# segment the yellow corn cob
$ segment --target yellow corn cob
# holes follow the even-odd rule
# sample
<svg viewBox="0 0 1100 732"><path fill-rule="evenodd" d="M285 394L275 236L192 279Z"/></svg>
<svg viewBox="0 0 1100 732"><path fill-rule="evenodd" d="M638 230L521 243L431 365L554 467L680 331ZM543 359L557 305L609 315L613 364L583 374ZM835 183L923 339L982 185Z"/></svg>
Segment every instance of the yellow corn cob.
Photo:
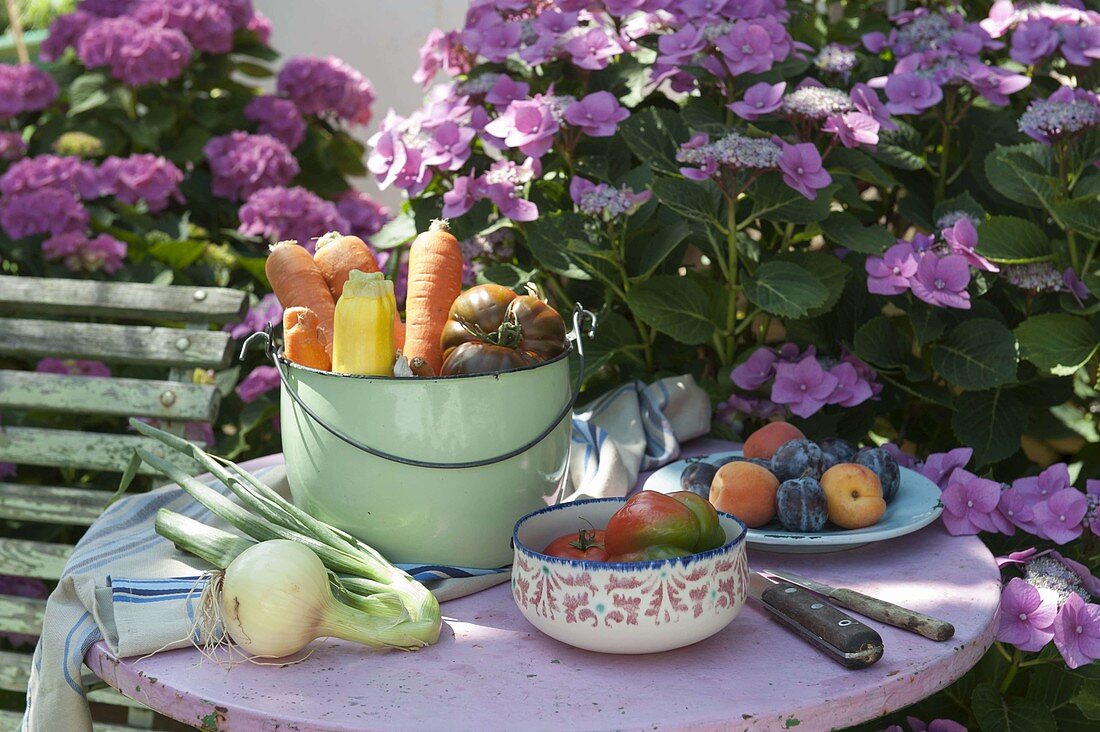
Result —
<svg viewBox="0 0 1100 732"><path fill-rule="evenodd" d="M332 362L332 370L336 373L392 376L395 358L394 325L396 305L392 281L385 280L381 273L368 273L352 270L335 310Z"/></svg>

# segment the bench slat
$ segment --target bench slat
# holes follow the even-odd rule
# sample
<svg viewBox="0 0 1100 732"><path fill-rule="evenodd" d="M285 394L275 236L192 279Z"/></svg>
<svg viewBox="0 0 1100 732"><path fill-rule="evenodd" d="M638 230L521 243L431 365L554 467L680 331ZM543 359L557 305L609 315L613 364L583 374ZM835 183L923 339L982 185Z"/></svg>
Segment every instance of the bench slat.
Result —
<svg viewBox="0 0 1100 732"><path fill-rule="evenodd" d="M240 320L247 309L247 294L228 288L156 285L140 283L100 282L86 280L0 276L0 305L4 312L18 312L36 315L102 316L132 319L163 320L224 324Z"/></svg>
<svg viewBox="0 0 1100 732"><path fill-rule="evenodd" d="M137 435L99 433L24 427L0 427L0 462L24 463L33 465L123 472L128 464L135 448L143 448L155 454L169 458L184 469L196 474L200 472L198 464L188 458L169 453L168 449L156 440ZM156 474L149 466L142 464L138 472L145 474Z"/></svg>
<svg viewBox="0 0 1100 732"><path fill-rule="evenodd" d="M0 518L6 519L56 524L89 526L100 515L112 495L108 492L101 490L7 483L0 482Z"/></svg>
<svg viewBox="0 0 1100 732"><path fill-rule="evenodd" d="M24 409L41 409L53 412L123 416L140 416L174 420L211 422L215 419L220 399L217 389L211 385L127 378L103 378L9 370L0 370L0 406Z"/></svg>
<svg viewBox="0 0 1100 732"><path fill-rule="evenodd" d="M74 547L65 544L13 539L0 539L0 574L16 575L41 579L58 579Z"/></svg>
<svg viewBox="0 0 1100 732"><path fill-rule="evenodd" d="M42 629L42 623L46 604L44 600L0 594L0 631L5 632L21 633L38 636Z"/></svg>
<svg viewBox="0 0 1100 732"><path fill-rule="evenodd" d="M2 322L0 330L0 355L34 358L44 357L97 359L112 362L180 367L222 368L228 365L231 355L231 339L226 332L94 323L74 323L27 319L11 319Z"/></svg>
<svg viewBox="0 0 1100 732"><path fill-rule="evenodd" d="M22 712L0 711L0 732L18 732L22 719ZM103 723L93 721L93 732L135 732L138 728L113 724Z"/></svg>
<svg viewBox="0 0 1100 732"><path fill-rule="evenodd" d="M21 692L26 690L33 656L28 654L0 651L0 689ZM146 706L123 695L111 687L96 689L87 693L89 702L139 708L146 708ZM103 682L86 670L81 677L86 689L90 684L102 684Z"/></svg>

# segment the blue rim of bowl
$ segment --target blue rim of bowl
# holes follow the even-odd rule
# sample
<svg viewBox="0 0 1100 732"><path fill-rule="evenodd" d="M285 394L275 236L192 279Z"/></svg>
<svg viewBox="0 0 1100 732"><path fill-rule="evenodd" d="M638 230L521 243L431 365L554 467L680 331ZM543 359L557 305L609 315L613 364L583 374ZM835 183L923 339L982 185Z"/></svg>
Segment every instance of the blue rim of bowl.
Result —
<svg viewBox="0 0 1100 732"><path fill-rule="evenodd" d="M719 516L733 520L741 529L737 537L717 548L685 556L639 562L602 562L562 558L544 554L529 547L518 539L518 533L522 525L529 520L544 514L575 506L602 503L625 503L628 497L611 497L613 498L591 499L557 504L534 511L520 518L513 529L512 542L514 548L536 556L550 563L589 569L625 568L652 569L678 562L685 565L724 553L746 540L748 528L744 522L735 516L726 512L718 511Z"/></svg>

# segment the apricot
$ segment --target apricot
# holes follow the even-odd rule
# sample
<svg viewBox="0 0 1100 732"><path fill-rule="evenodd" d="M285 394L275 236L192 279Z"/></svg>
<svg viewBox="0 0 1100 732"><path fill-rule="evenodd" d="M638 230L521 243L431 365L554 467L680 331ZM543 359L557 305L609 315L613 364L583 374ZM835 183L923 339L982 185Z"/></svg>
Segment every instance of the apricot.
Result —
<svg viewBox="0 0 1100 732"><path fill-rule="evenodd" d="M742 450L744 457L770 459L778 448L790 440L806 438L804 434L794 426L782 421L776 421L763 426L751 434L745 442Z"/></svg>
<svg viewBox="0 0 1100 732"><path fill-rule="evenodd" d="M727 463L718 470L711 484L709 499L716 509L732 514L740 519L748 526L754 528L765 525L774 519L776 511L776 495L779 483L775 476L768 470L758 465L745 461Z"/></svg>
<svg viewBox="0 0 1100 732"><path fill-rule="evenodd" d="M821 477L820 484L825 494L828 518L833 524L845 529L858 529L873 525L881 519L886 509L881 482L874 472L865 466L852 463L841 463L827 470Z"/></svg>

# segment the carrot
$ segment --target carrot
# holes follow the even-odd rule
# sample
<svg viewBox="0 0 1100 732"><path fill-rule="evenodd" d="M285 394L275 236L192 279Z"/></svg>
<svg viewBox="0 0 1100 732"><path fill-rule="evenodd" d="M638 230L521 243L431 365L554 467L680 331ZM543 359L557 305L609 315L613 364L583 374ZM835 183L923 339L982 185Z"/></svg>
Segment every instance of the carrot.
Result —
<svg viewBox="0 0 1100 732"><path fill-rule="evenodd" d="M326 371L331 371L331 360L323 334L319 329L319 319L316 313L309 308L299 306L286 309L283 314L284 336L284 355L290 360L300 365Z"/></svg>
<svg viewBox="0 0 1100 732"><path fill-rule="evenodd" d="M313 311L318 319L317 327L327 351L331 354L335 302L322 274L309 252L295 241L284 241L273 246L265 264L265 272L281 305L286 309L297 307L306 307Z"/></svg>
<svg viewBox="0 0 1100 732"><path fill-rule="evenodd" d="M447 221L432 221L429 231L419 234L410 247L406 310L406 339L403 354L411 360L419 355L438 374L443 363L440 341L443 330L448 321L449 308L461 292L463 261L458 241L450 234Z"/></svg>
<svg viewBox="0 0 1100 732"><path fill-rule="evenodd" d="M363 240L355 236L343 236L336 232L330 232L317 241L314 260L323 275L334 300L338 301L351 271L357 270L367 273L371 273L380 271L374 256Z"/></svg>

